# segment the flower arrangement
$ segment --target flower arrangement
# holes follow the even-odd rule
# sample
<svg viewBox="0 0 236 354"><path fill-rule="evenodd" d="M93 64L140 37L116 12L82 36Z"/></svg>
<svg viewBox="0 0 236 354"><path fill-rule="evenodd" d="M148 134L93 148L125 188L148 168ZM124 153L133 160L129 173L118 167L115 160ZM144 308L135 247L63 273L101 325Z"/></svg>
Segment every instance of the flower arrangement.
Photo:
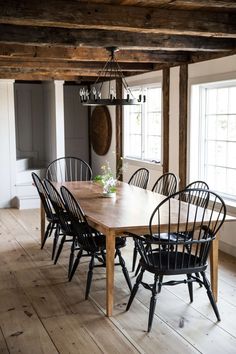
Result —
<svg viewBox="0 0 236 354"><path fill-rule="evenodd" d="M95 176L94 181L98 182L99 183L103 186L103 195L106 196L111 196L115 195L116 189L117 179L113 177L112 171L108 161L106 161L106 162L102 167L101 165L102 174L100 175Z"/></svg>
<svg viewBox="0 0 236 354"><path fill-rule="evenodd" d="M95 176L94 181L97 182L103 186L103 195L109 197L114 196L116 192L116 188L118 180L124 170L125 167L123 163L123 158L120 158L119 165L117 169L116 175L116 179L113 175L110 165L108 161L106 161L104 165L101 166L101 171L103 172L99 175Z"/></svg>

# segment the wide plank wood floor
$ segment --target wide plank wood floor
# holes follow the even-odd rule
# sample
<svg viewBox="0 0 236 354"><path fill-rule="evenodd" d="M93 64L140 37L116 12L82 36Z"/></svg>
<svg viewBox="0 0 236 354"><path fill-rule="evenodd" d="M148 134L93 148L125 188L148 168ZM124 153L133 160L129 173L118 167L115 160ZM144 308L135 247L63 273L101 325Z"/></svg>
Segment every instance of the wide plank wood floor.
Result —
<svg viewBox="0 0 236 354"><path fill-rule="evenodd" d="M19 353L28 354L47 353L110 353L187 353L236 353L236 259L225 254L220 253L219 288L219 300L218 304L222 321L217 323L204 289L196 285L194 289L194 302L190 304L186 285L164 288L158 298L152 332L146 333L147 326L150 292L141 288L129 312L125 312L129 292L120 267L116 267L115 280L115 297L114 316L108 319L105 315L105 269L97 268L95 271L89 300L84 300L85 283L88 264L86 258L83 259L71 283L67 281L69 245L64 249L57 266L50 260L52 242L49 238L44 250L40 250L39 210L0 209L0 353ZM129 270L131 269L131 262L133 245L132 240L128 240L128 246L122 250Z"/></svg>

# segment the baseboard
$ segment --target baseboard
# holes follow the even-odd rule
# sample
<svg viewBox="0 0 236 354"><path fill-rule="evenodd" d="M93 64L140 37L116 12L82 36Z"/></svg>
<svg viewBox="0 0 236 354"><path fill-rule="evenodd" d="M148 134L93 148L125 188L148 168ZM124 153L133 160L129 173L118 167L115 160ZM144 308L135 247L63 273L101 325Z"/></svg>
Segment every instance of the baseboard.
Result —
<svg viewBox="0 0 236 354"><path fill-rule="evenodd" d="M234 246L225 242L220 240L219 243L219 249L224 252L233 256L236 257L236 246Z"/></svg>
<svg viewBox="0 0 236 354"><path fill-rule="evenodd" d="M9 201L5 201L4 203L4 201L0 201L0 209L3 208L10 208L11 206Z"/></svg>

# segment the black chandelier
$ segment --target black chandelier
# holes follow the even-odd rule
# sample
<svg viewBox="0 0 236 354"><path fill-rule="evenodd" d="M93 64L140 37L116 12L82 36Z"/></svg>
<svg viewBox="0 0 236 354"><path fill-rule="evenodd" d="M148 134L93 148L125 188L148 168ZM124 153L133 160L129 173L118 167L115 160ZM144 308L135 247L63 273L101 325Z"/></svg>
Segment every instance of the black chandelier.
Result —
<svg viewBox="0 0 236 354"><path fill-rule="evenodd" d="M80 98L83 105L92 106L96 106L107 105L105 106L114 105L116 106L121 105L139 105L145 102L146 99L145 96L140 94L138 98L136 99L127 83L127 82L117 61L115 58L114 54L117 49L116 47L105 48L110 52L109 58L102 70L98 73L98 77L92 86L90 90L84 87L80 89ZM111 80L117 79L121 79L123 89L126 97L124 98L116 98L116 93L114 89L111 85ZM108 92L106 97L102 97L102 89L104 82L108 79L109 81Z"/></svg>

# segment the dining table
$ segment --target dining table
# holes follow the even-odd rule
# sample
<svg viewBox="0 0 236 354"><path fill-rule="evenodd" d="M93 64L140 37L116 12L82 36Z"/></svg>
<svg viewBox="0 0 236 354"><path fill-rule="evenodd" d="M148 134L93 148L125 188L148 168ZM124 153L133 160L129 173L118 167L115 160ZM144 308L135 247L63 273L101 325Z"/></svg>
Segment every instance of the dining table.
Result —
<svg viewBox="0 0 236 354"><path fill-rule="evenodd" d="M167 197L160 194L156 193L136 187L124 182L118 182L115 196L110 198L104 197L102 191L102 186L94 181L73 181L71 182L53 182L55 187L59 192L62 185L68 188L82 208L90 225L105 235L106 239L106 316L112 316L114 296L114 269L115 239L117 236L124 235L130 232L131 233L140 235L148 233L150 217L153 211L159 203ZM219 233L212 244L210 255L210 271L211 285L214 296L217 302L218 286L218 257ZM168 220L167 213L161 219L160 232L167 232L168 228ZM41 205L41 241L44 237L45 227L45 213ZM227 215L226 222L236 219ZM176 199L176 211L176 219L177 217L178 203Z"/></svg>

